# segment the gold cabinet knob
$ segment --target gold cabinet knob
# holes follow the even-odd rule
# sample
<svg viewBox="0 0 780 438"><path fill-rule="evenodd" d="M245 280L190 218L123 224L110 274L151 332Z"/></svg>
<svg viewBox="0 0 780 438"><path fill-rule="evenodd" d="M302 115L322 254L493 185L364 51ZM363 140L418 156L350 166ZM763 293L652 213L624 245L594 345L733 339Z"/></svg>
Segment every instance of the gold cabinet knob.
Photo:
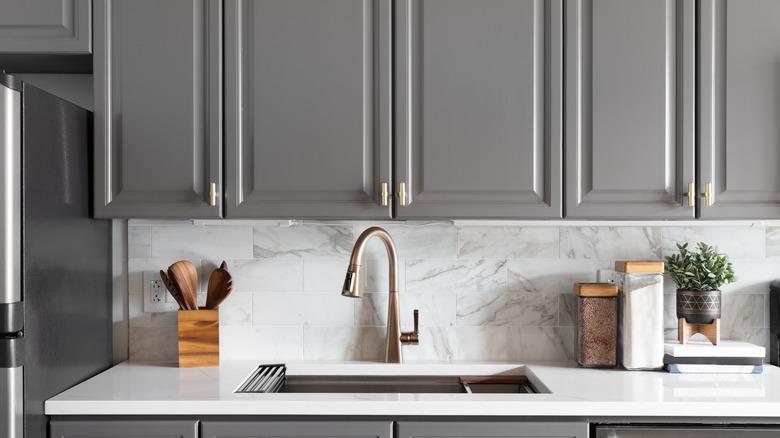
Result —
<svg viewBox="0 0 780 438"><path fill-rule="evenodd" d="M399 198L399 202L401 206L405 206L406 204L406 197L405 182L400 182L399 185L399 195L398 193Z"/></svg>

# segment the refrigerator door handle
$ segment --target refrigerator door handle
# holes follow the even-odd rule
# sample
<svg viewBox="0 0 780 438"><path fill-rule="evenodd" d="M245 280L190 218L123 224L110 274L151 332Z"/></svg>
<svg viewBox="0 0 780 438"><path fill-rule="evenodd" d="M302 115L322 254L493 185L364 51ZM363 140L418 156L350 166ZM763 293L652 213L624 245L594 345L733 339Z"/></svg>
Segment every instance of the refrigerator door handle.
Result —
<svg viewBox="0 0 780 438"><path fill-rule="evenodd" d="M22 366L15 368L0 368L0 436L12 438L23 438L23 379L22 381L23 370Z"/></svg>
<svg viewBox="0 0 780 438"><path fill-rule="evenodd" d="M21 219L21 97L19 92L7 87L0 80L0 304L7 304L22 301L21 288Z"/></svg>

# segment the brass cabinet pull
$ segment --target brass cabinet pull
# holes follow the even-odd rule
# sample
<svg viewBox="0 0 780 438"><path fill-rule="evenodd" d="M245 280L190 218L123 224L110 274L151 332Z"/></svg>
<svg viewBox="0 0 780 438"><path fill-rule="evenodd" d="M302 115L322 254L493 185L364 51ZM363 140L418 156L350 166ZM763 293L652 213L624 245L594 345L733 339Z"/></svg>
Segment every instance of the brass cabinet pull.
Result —
<svg viewBox="0 0 780 438"><path fill-rule="evenodd" d="M406 203L405 182L400 182L399 185L399 195L398 193L399 198L399 202L401 206L405 206L407 204Z"/></svg>
<svg viewBox="0 0 780 438"><path fill-rule="evenodd" d="M388 188L388 183L386 182L382 182L381 185L381 190L380 194L381 198L381 206L387 206L388 204L388 195L389 197Z"/></svg>
<svg viewBox="0 0 780 438"><path fill-rule="evenodd" d="M212 182L211 181L210 188L210 206L216 206L216 183Z"/></svg>
<svg viewBox="0 0 780 438"><path fill-rule="evenodd" d="M706 206L710 206L714 204L712 189L712 183L708 181L705 185L705 204Z"/></svg>
<svg viewBox="0 0 780 438"><path fill-rule="evenodd" d="M695 187L694 182L689 182L688 187L687 198L688 196L688 205L692 208L695 204Z"/></svg>

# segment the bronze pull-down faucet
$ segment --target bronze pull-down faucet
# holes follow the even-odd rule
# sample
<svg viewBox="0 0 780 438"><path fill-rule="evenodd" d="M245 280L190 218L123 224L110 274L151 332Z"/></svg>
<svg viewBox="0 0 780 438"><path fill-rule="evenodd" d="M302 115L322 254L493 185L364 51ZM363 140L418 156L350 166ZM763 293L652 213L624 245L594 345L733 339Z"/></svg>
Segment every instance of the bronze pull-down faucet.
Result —
<svg viewBox="0 0 780 438"><path fill-rule="evenodd" d="M379 227L372 227L365 230L357 239L352 252L342 292L343 296L359 298L362 286L361 277L361 264L364 248L368 240L375 236L380 238L388 252L389 272L389 297L385 359L385 363L403 363L401 345L417 345L419 341L419 330L418 325L419 311L414 309L414 332L400 332L400 324L398 294L398 279L397 270L398 262L396 250L393 240L385 230Z"/></svg>

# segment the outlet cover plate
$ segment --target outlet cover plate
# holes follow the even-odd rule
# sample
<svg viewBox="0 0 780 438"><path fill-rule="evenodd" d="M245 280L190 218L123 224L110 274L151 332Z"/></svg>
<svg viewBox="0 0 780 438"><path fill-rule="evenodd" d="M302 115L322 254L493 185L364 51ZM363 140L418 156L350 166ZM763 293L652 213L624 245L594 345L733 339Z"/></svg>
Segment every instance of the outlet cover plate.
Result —
<svg viewBox="0 0 780 438"><path fill-rule="evenodd" d="M143 271L143 311L146 313L155 313L174 312L179 310L179 307L164 285L160 276L159 272L149 271Z"/></svg>

